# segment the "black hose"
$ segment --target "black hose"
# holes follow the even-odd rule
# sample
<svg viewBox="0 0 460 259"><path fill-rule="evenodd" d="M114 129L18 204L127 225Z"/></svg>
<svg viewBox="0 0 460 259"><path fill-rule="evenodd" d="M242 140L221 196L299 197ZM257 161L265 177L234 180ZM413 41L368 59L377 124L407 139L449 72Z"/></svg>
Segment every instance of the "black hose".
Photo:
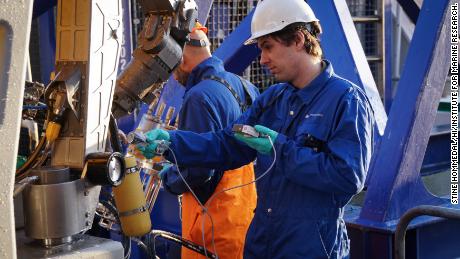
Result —
<svg viewBox="0 0 460 259"><path fill-rule="evenodd" d="M202 255L207 256L207 258L217 259L218 257L213 253L206 249L202 246L192 242L192 241L185 239L178 235L169 232L158 230L152 230L151 233L154 236L153 241L153 245L155 248L155 238L157 237L161 237L165 239L176 243L189 249Z"/></svg>
<svg viewBox="0 0 460 259"><path fill-rule="evenodd" d="M27 175L27 172L33 164L34 163L38 156L45 146L46 142L46 135L44 134L41 138L37 146L33 152L28 158L26 162L19 168L16 171L16 179L20 181L20 180L24 179ZM46 115L45 126L51 115L51 111L49 109L46 114Z"/></svg>
<svg viewBox="0 0 460 259"><path fill-rule="evenodd" d="M42 136L37 146L33 152L28 158L26 162L19 168L16 171L16 178L18 178L20 180L26 176L25 173L29 170L33 163L36 159L42 150L45 145L46 141L46 137L44 136Z"/></svg>
<svg viewBox="0 0 460 259"><path fill-rule="evenodd" d="M146 256L147 255L149 259L155 259L155 255L152 252L148 245L147 245L140 239L135 239L137 238L133 239L144 252ZM150 240L146 240L148 241L149 244L150 242ZM147 237L148 239L148 236Z"/></svg>
<svg viewBox="0 0 460 259"><path fill-rule="evenodd" d="M110 141L112 148L113 151L116 152L122 153L122 146L118 136L118 126L115 117L111 113L109 125L109 129Z"/></svg>

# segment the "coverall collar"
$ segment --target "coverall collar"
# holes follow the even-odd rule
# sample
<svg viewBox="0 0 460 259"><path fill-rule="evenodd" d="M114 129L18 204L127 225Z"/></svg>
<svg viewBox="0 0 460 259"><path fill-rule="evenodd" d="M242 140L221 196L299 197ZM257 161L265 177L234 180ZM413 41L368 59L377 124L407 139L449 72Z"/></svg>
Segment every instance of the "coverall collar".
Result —
<svg viewBox="0 0 460 259"><path fill-rule="evenodd" d="M207 59L203 61L194 68L190 74L190 75L185 86L186 90L185 89L186 92L192 88L195 85L202 81L202 78L210 74L214 75L225 70L224 69L223 61L218 58L214 56L212 56Z"/></svg>
<svg viewBox="0 0 460 259"><path fill-rule="evenodd" d="M306 104L310 103L322 89L326 84L327 81L332 77L334 73L332 65L329 61L325 60L322 61L325 61L326 65L325 69L314 79L305 87L296 91L297 96ZM291 87L295 88L295 87L289 84Z"/></svg>

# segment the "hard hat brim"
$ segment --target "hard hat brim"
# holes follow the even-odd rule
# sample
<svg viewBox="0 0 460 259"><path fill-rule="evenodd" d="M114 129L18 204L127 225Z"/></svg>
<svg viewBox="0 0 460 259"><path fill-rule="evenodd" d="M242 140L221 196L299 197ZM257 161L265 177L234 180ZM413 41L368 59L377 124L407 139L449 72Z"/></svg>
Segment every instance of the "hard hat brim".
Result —
<svg viewBox="0 0 460 259"><path fill-rule="evenodd" d="M244 42L244 45L249 45L257 43L257 39L264 36L269 34L273 32L271 31L264 31L260 32L257 33L253 34L252 34L250 38Z"/></svg>
<svg viewBox="0 0 460 259"><path fill-rule="evenodd" d="M250 38L244 42L244 45L251 45L257 43L257 38Z"/></svg>

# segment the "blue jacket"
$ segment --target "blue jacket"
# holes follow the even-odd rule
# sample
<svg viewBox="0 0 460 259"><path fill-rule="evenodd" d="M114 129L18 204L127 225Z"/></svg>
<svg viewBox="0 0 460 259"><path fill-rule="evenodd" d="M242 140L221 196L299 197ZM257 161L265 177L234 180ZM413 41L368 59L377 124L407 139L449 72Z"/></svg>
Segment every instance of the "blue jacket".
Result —
<svg viewBox="0 0 460 259"><path fill-rule="evenodd" d="M367 97L357 86L335 75L331 64L326 61L328 67L306 87L300 90L287 83L274 85L264 92L254 103L235 123L252 125L260 124L279 132L274 145L276 159L273 168L256 183L258 195L257 207L254 218L246 237L245 258L340 258L347 257L349 253L349 242L343 217L343 208L353 196L363 188L372 152L374 116ZM258 178L270 167L274 159L274 153L267 155L260 154L234 138L230 126L216 133L197 134L181 131L170 132L171 140L171 147L179 158L179 163L186 165L218 168L222 170L236 168L257 158L255 173ZM319 144L311 148L312 137Z"/></svg>
<svg viewBox="0 0 460 259"><path fill-rule="evenodd" d="M232 73L225 71L222 61L215 57L210 57L195 67L191 73L189 78L185 86L184 100L180 111L179 120L179 129L200 133L212 131L217 131L228 126L242 114L238 103L233 95L222 83L212 80L203 80L203 78L213 75L223 79L228 82L244 103L246 96L240 78ZM182 174L203 204L213 193L223 174L223 170L217 170L206 168L195 167L193 168L180 168ZM165 175L163 183L168 191L175 194L182 194L188 190L179 175L176 167L171 167ZM251 99L251 104L259 94L257 88L249 82L245 80Z"/></svg>

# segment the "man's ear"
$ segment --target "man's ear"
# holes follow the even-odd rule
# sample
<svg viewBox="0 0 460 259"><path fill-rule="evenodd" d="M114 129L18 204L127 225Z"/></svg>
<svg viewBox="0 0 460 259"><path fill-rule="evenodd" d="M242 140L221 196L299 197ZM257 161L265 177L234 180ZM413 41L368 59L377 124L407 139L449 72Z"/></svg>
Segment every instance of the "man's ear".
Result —
<svg viewBox="0 0 460 259"><path fill-rule="evenodd" d="M188 67L190 66L190 62L188 50L187 52L185 48L184 50L180 66L181 66L182 70L186 71L187 73L188 71ZM187 49L187 46L186 47Z"/></svg>
<svg viewBox="0 0 460 259"><path fill-rule="evenodd" d="M304 50L305 48L305 38L304 34L300 31L297 31L296 34L295 41L296 49L300 50Z"/></svg>

